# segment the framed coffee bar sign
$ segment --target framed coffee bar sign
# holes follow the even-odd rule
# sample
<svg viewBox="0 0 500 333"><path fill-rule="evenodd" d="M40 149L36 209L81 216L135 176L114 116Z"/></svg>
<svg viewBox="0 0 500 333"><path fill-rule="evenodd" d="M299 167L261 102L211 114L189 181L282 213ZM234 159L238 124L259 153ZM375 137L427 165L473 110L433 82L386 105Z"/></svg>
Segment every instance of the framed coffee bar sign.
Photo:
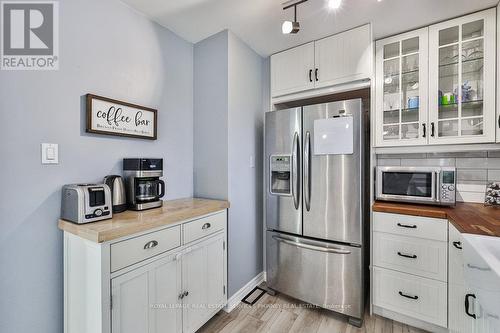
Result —
<svg viewBox="0 0 500 333"><path fill-rule="evenodd" d="M93 133L121 136L140 138L153 140L157 140L157 110L137 105L95 95L86 94L86 105L87 119L86 132Z"/></svg>

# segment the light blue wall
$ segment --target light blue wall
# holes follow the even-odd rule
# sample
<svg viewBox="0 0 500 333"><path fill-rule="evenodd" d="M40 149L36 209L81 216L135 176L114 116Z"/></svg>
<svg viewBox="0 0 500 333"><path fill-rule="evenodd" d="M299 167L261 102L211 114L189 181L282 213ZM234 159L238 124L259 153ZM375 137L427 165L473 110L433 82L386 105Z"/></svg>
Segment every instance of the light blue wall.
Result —
<svg viewBox="0 0 500 333"><path fill-rule="evenodd" d="M52 72L0 72L0 181L1 185L0 200L0 333L18 332L57 333L63 331L63 256L62 232L57 229L60 205L60 188L64 183L100 181L104 175L121 172L121 158L141 156L164 157L168 199L192 196L193 186L193 46L116 0L60 0L60 70ZM85 134L85 117L83 96L87 93L94 93L159 109L158 140L154 141L92 135ZM40 146L42 142L59 143L60 165L42 166L40 162Z"/></svg>
<svg viewBox="0 0 500 333"><path fill-rule="evenodd" d="M263 235L262 230L262 198L263 192L262 183L263 131L264 111L262 107L262 69L263 59L236 36L229 31L229 60L228 64L229 70L228 140L229 180L229 198L232 206L229 212L229 234L228 243L229 253L228 260L229 278L228 289L231 296L257 275L263 271L262 252ZM250 157L254 157L253 167L250 166Z"/></svg>
<svg viewBox="0 0 500 333"><path fill-rule="evenodd" d="M199 196L228 199L232 205L229 211L228 254L228 296L232 295L257 275L263 271L262 256L262 133L263 129L262 88L263 59L233 34L226 30L196 44L194 48L195 77L194 130L194 193ZM250 167L250 156L254 157L255 168Z"/></svg>
<svg viewBox="0 0 500 333"><path fill-rule="evenodd" d="M227 132L228 120L227 116L228 102L228 32L223 31L194 45L194 171L194 196L218 199L228 199L228 139Z"/></svg>

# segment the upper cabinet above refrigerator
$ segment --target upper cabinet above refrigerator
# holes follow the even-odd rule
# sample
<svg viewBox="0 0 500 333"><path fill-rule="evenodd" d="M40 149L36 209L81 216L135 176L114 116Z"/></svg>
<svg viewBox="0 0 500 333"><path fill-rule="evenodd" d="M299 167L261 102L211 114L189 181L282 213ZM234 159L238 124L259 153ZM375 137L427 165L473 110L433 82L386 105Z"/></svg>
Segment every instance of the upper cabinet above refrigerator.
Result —
<svg viewBox="0 0 500 333"><path fill-rule="evenodd" d="M433 25L425 28L377 41L376 46L376 74L375 143L376 147L440 144L495 143L496 113L496 8L483 11Z"/></svg>
<svg viewBox="0 0 500 333"><path fill-rule="evenodd" d="M372 70L373 54L371 25L367 24L344 32L277 53L271 56L271 92L272 104L332 93L339 89L335 87L355 82L369 82L372 76Z"/></svg>
<svg viewBox="0 0 500 333"><path fill-rule="evenodd" d="M377 41L376 46L376 141L378 146L397 145L419 145L427 143L428 65L428 29L424 28L419 30Z"/></svg>
<svg viewBox="0 0 500 333"><path fill-rule="evenodd" d="M496 9L484 11L434 25L429 28L430 62L430 94L429 113L431 132L429 142L433 144L495 142L496 117L495 106L496 48Z"/></svg>

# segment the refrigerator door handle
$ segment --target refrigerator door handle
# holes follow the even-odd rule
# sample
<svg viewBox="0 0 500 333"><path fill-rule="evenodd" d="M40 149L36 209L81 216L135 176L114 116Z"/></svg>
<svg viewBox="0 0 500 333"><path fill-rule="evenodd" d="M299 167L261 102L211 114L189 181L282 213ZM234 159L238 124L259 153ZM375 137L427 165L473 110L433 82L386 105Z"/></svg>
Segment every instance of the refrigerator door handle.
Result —
<svg viewBox="0 0 500 333"><path fill-rule="evenodd" d="M295 132L293 141L292 152L292 195L294 203L295 209L299 209L299 197L298 190L299 186L298 165L298 150L300 149L299 144L299 137L297 132Z"/></svg>
<svg viewBox="0 0 500 333"><path fill-rule="evenodd" d="M339 249L338 248L326 247L318 246L305 243L301 242L298 242L277 236L273 236L271 237L277 241L290 245L298 247L315 251L330 253L339 254L349 254L352 252L351 251Z"/></svg>
<svg viewBox="0 0 500 333"><path fill-rule="evenodd" d="M311 193L310 172L310 165L311 161L310 152L310 133L308 130L306 133L306 138L304 150L304 186L305 184L304 194L306 210L310 212L310 205L311 201L310 199Z"/></svg>

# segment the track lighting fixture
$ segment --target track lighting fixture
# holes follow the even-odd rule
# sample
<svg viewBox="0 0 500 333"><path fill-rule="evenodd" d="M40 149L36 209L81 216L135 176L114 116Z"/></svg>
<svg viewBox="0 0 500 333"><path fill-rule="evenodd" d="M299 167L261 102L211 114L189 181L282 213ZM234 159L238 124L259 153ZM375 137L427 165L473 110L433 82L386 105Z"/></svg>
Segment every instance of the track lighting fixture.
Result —
<svg viewBox="0 0 500 333"><path fill-rule="evenodd" d="M283 11L292 7L294 8L294 20L292 21L284 21L282 25L282 33L284 34L297 33L300 29L300 24L297 20L297 6L302 3L307 1L309 0L291 0L293 1L288 1L284 3L283 4Z"/></svg>

